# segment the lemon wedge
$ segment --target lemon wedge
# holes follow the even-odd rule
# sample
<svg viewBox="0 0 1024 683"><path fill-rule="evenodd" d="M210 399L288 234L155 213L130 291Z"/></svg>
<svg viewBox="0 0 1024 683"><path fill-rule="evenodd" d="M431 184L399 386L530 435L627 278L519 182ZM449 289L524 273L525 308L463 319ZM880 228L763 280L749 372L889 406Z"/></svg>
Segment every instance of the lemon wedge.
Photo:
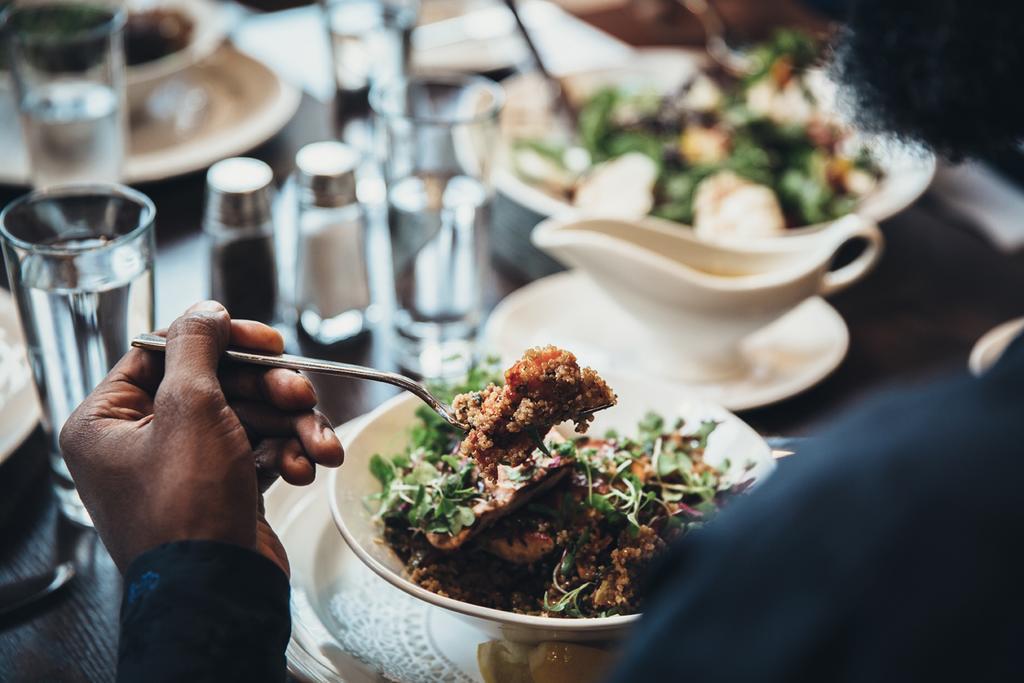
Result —
<svg viewBox="0 0 1024 683"><path fill-rule="evenodd" d="M544 642L534 646L494 640L478 644L477 656L480 673L485 683L598 683L609 673L612 657L606 650L572 643Z"/></svg>
<svg viewBox="0 0 1024 683"><path fill-rule="evenodd" d="M610 670L612 656L606 651L597 648L571 643L545 642L536 646L529 654L529 668L534 683L562 683L569 681L576 683L597 683L605 678Z"/></svg>
<svg viewBox="0 0 1024 683"><path fill-rule="evenodd" d="M478 645L477 658L481 675L485 683L534 683L530 670L530 656L533 646L504 641L492 640Z"/></svg>

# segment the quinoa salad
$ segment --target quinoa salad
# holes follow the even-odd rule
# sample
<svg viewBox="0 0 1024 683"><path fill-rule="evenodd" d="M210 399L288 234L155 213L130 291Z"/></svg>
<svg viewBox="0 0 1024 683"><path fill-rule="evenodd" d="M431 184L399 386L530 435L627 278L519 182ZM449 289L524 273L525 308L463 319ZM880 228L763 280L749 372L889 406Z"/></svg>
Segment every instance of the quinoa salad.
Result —
<svg viewBox="0 0 1024 683"><path fill-rule="evenodd" d="M476 429L486 414L489 434L521 444L518 424L532 441L525 448L503 449L497 459L489 448L465 447L468 438L425 407L419 410L402 453L373 455L369 466L382 489L367 500L380 523L382 538L402 559L413 582L440 595L486 607L526 614L575 618L635 614L642 608L641 578L652 560L673 540L710 521L729 500L753 483L746 474L726 480L727 461L720 470L704 462L705 447L718 422L688 424L649 412L629 436L609 431L598 436L545 429L543 439L532 428L578 417L592 405L604 406L615 395L593 370L579 368L572 354L549 347L530 351L501 378L491 365L474 369L463 384L433 389L479 419L467 421ZM555 389L570 397L556 410L543 408ZM516 410L532 397L535 410ZM587 418L581 418L577 429L586 430Z"/></svg>

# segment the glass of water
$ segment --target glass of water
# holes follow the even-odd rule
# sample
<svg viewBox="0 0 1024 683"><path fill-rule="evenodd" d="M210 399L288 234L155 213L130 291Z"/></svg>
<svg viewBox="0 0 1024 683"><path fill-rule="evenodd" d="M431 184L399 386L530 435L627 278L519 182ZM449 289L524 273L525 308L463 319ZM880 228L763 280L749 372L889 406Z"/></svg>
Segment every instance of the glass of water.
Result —
<svg viewBox="0 0 1024 683"><path fill-rule="evenodd" d="M372 85L404 76L408 67L411 33L418 19L419 0L320 0L330 40L336 83L341 93L363 93L363 98Z"/></svg>
<svg viewBox="0 0 1024 683"><path fill-rule="evenodd" d="M428 378L452 377L464 373L473 362L476 336L482 317L482 276L488 265L487 236L492 195L491 172L498 143L498 116L505 97L500 86L486 77L464 76L412 78L375 86L370 95L387 189L387 206L395 295L394 323L399 365Z"/></svg>
<svg viewBox="0 0 1024 683"><path fill-rule="evenodd" d="M17 302L36 385L43 407L43 426L48 438L55 486L63 512L74 521L90 524L59 450L59 432L67 418L129 348L131 337L154 328L153 256L155 207L147 197L122 185L71 185L35 192L15 200L0 213L0 236L11 290Z"/></svg>
<svg viewBox="0 0 1024 683"><path fill-rule="evenodd" d="M72 182L117 182L121 176L125 144L124 95L123 12L98 4L15 0L0 20L13 76L23 135L28 153L32 183L37 189Z"/></svg>

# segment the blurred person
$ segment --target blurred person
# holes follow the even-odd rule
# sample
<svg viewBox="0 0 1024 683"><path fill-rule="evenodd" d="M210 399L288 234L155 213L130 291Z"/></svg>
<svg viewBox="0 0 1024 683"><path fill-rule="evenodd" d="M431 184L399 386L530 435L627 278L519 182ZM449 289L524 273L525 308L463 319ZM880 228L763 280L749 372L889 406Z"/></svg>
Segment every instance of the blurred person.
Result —
<svg viewBox="0 0 1024 683"><path fill-rule="evenodd" d="M644 614L611 680L775 681L1024 681L1024 662L1016 645L1024 635L1022 574L1024 563L1011 541L1024 533L1017 483L1024 475L1024 340L1018 339L983 378L961 376L877 397L823 431L752 494L726 509L714 522L671 549L652 572ZM1024 2L850 0L833 61L844 99L862 129L888 134L954 159L987 156L1019 148L1024 133L1024 93L1011 85L1024 68Z"/></svg>
<svg viewBox="0 0 1024 683"><path fill-rule="evenodd" d="M1018 340L986 376L978 380L965 375L876 398L825 431L754 492L733 504L710 525L672 547L652 572L643 616L609 680L779 681L1016 680L1024 679L1024 660L1017 655L1024 565L1012 543L1024 532L1024 516L1018 511L1018 482L1024 475L1024 342ZM268 328L230 319L220 306L208 302L171 325L166 359L132 350L69 420L62 437L68 463L104 541L125 575L119 681L283 680L289 624L287 558L259 511L261 471L299 484L311 481L316 464L339 465L343 456L339 444L312 408L316 396L293 375L249 369L218 370L218 359L227 343L280 351L280 339ZM862 125L920 143L956 159L1017 146L1024 130L1024 95L1013 85L1024 64L1020 36L1024 4L943 0L926 3L854 0L836 54L836 68Z"/></svg>

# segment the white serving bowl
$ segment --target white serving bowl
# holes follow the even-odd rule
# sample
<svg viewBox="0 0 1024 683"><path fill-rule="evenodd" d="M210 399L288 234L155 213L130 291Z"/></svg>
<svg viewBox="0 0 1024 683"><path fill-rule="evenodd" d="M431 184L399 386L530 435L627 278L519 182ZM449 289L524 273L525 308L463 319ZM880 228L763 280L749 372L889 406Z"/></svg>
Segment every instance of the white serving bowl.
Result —
<svg viewBox="0 0 1024 683"><path fill-rule="evenodd" d="M342 536L357 556L374 572L394 586L421 600L454 613L493 637L529 643L553 640L580 642L617 640L625 634L638 615L575 619L524 615L475 605L434 594L410 581L404 566L393 550L381 540L381 527L366 502L366 497L381 490L379 483L369 472L369 460L375 454L393 455L404 449L416 409L423 403L407 393L386 402L367 416L345 442L346 460L344 467L331 472L327 486L332 516ZM710 437L705 456L710 464L721 464L727 457L734 467L730 471L737 480L743 478L742 469L748 461L755 464L749 475L760 481L774 469L770 448L756 432L737 417L722 408L692 396L674 385L638 381L606 375L606 379L619 396L619 405L597 415L592 427L596 435L613 428L626 435L635 433L637 423L646 412L653 410L669 419L682 417L692 426L704 419L713 419L722 422Z"/></svg>
<svg viewBox="0 0 1024 683"><path fill-rule="evenodd" d="M126 9L130 13L134 10L160 9L177 10L192 20L192 31L187 45L181 49L154 60L126 68L127 100L131 111L141 110L155 89L162 83L208 57L219 48L224 41L227 31L227 18L224 10L215 0L160 0L155 3L129 3Z"/></svg>
<svg viewBox="0 0 1024 683"><path fill-rule="evenodd" d="M513 168L510 149L513 140L549 130L555 123L546 89L535 73L511 76L503 82L507 103L502 115L503 146L494 173L494 182L500 192L514 202L544 217L579 216L579 210L564 198L524 179ZM702 54L695 51L675 48L638 49L632 61L620 67L574 73L561 78L571 101L579 102L598 89L610 86L625 86L638 91L672 92L702 68ZM855 212L876 222L890 218L906 208L928 189L935 172L935 157L928 152L908 149L878 138L868 138L863 141L871 150L884 175L874 188L857 202ZM830 222L792 228L779 238L788 239L817 233L830 226ZM691 228L680 223L674 223L686 229Z"/></svg>

